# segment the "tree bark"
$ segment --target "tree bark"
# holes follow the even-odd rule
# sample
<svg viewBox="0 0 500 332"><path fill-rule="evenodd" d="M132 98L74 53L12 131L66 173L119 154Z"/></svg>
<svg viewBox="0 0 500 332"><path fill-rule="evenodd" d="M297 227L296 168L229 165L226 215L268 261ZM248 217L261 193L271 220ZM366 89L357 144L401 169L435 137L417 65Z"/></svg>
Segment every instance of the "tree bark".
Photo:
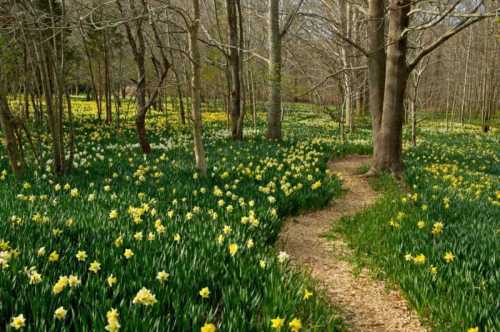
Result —
<svg viewBox="0 0 500 332"><path fill-rule="evenodd" d="M200 11L199 0L192 0L194 16L194 20L189 28L189 46L191 58L192 73L191 86L191 107L193 126L194 150L196 165L196 167L203 176L207 176L207 167L202 138L201 96L201 58L198 41L199 28L200 24Z"/></svg>
<svg viewBox="0 0 500 332"><path fill-rule="evenodd" d="M228 60L230 69L231 79L230 108L231 130L231 136L233 140L239 140L243 139L242 128L239 127L239 122L241 111L241 93L240 60L239 41L240 37L238 31L238 21L237 8L239 0L226 0L228 25L229 41L229 53Z"/></svg>
<svg viewBox="0 0 500 332"><path fill-rule="evenodd" d="M282 139L281 116L281 79L282 61L281 46L280 25L279 20L280 0L269 0L269 45L270 51L269 72L270 94L270 100L267 118L267 130L266 137L269 139Z"/></svg>
<svg viewBox="0 0 500 332"><path fill-rule="evenodd" d="M411 8L411 0L391 0L389 12L389 45L387 51L387 60L385 92L382 115L381 128L376 138L377 144L377 155L374 161L374 166L377 172L388 171L398 175L403 171L402 154L402 131L404 112L404 98L409 72L406 62L407 44L407 40L406 36L402 36L403 31L408 27L409 21L408 14Z"/></svg>
<svg viewBox="0 0 500 332"><path fill-rule="evenodd" d="M2 130L4 138L4 144L9 160L10 165L14 175L18 178L22 176L24 168L24 164L20 148L18 145L16 137L16 129L15 120L10 110L6 96L2 93L0 93L0 123Z"/></svg>
<svg viewBox="0 0 500 332"><path fill-rule="evenodd" d="M386 64L385 41L385 25L384 0L369 0L368 19L368 47L369 51L368 64L368 81L369 101L368 106L372 119L373 155L373 160L377 160L378 150L378 142L377 138L381 125L384 97Z"/></svg>
<svg viewBox="0 0 500 332"><path fill-rule="evenodd" d="M108 36L106 29L103 33L104 35L104 82L105 101L106 107L106 119L105 121L108 125L112 123L112 95L111 88L112 90L111 73L110 51L109 47Z"/></svg>

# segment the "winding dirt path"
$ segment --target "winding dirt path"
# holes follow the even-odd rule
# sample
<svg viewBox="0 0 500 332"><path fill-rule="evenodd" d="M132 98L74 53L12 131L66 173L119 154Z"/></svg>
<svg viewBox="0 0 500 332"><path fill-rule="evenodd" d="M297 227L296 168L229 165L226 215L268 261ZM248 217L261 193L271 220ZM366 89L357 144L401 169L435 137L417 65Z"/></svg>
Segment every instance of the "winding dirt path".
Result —
<svg viewBox="0 0 500 332"><path fill-rule="evenodd" d="M334 240L325 239L324 235L331 229L333 223L345 216L350 216L355 214L374 203L377 197L377 193L373 191L365 178L355 175L359 168L370 161L368 156L351 156L341 160L329 162L329 168L335 173L342 173L343 188L348 192L324 209L291 218L286 223L278 241L278 247L288 253L296 266L304 267L310 271L313 277L320 281L327 293L330 301L341 310L345 321L351 331L375 332L382 331L426 331L421 325L416 314L409 309L405 301L396 290L387 289L382 281L373 279L366 269L359 271L345 258L352 256L352 252L341 238Z"/></svg>

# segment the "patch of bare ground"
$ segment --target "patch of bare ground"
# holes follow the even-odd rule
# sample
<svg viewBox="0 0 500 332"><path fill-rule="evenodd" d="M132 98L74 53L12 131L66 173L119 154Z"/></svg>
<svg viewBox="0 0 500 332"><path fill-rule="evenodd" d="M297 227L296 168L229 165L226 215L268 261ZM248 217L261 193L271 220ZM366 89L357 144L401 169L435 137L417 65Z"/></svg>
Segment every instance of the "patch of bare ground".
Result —
<svg viewBox="0 0 500 332"><path fill-rule="evenodd" d="M329 162L329 167L332 172L342 174L343 189L347 191L344 196L334 201L324 209L291 218L286 222L278 241L278 248L287 252L295 266L309 270L314 278L320 282L326 291L330 302L341 310L347 326L351 331L426 331L421 325L417 316L408 306L397 290L387 288L383 281L377 280L372 277L367 269L359 270L347 258L352 257L353 253L344 241L339 236L334 240L326 239L324 235L331 229L333 223L345 216L352 216L373 204L377 198L377 193L373 191L365 178L357 175L358 169L369 162L369 157L354 155L341 160Z"/></svg>

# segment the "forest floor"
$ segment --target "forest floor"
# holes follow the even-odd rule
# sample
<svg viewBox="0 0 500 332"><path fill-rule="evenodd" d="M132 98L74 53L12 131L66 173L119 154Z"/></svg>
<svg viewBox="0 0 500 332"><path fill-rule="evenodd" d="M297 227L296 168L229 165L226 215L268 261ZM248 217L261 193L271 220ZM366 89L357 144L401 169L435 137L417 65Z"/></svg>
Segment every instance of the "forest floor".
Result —
<svg viewBox="0 0 500 332"><path fill-rule="evenodd" d="M312 276L319 281L326 293L330 302L342 311L344 320L350 331L426 331L421 325L417 316L408 306L406 302L395 287L387 287L383 281L374 279L366 268L360 270L353 263L353 252L339 235L333 240L326 238L326 234L332 229L332 223L338 222L341 218L354 215L373 204L379 196L370 186L366 178L358 175L360 168L369 162L369 157L355 155L336 161L330 161L329 168L335 174L341 174L345 194L324 209L290 218L284 227L278 242L278 247L289 254L294 265L302 267L310 271Z"/></svg>

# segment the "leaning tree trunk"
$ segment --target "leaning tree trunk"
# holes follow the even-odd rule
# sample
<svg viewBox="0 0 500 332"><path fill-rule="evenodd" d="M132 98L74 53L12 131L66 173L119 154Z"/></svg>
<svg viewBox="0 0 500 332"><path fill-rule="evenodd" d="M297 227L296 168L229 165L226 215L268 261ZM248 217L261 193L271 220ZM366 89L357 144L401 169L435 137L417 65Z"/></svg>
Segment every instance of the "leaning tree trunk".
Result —
<svg viewBox="0 0 500 332"><path fill-rule="evenodd" d="M269 0L269 41L270 53L269 72L270 94L270 103L267 118L267 133L266 135L268 139L282 139L281 120L281 69L282 65L281 46L280 25L279 20L280 0Z"/></svg>
<svg viewBox="0 0 500 332"><path fill-rule="evenodd" d="M203 176L207 176L207 167L202 138L201 98L201 57L198 42L198 37L200 22L200 11L199 0L192 0L194 12L194 20L189 28L189 46L191 58L192 73L191 88L191 107L193 126L194 150L196 163L196 167Z"/></svg>
<svg viewBox="0 0 500 332"><path fill-rule="evenodd" d="M411 6L411 0L391 0L390 4L389 29L389 44L387 52L388 61L387 62L385 92L383 107L381 126L380 130L376 138L377 150L377 155L374 161L374 166L377 172L385 171L389 171L395 174L399 174L403 171L402 156L402 132L404 112L404 98L409 72L406 62L407 42L407 37L402 37L402 33L408 26L409 20L408 16Z"/></svg>
<svg viewBox="0 0 500 332"><path fill-rule="evenodd" d="M135 121L136 129L140 146L144 154L148 154L152 151L148 140L145 126L147 110L146 99L145 69L143 66L144 71L140 70L143 74L141 74L138 82L136 91L137 95L137 103L138 109Z"/></svg>
<svg viewBox="0 0 500 332"><path fill-rule="evenodd" d="M386 61L384 24L385 18L385 8L383 0L369 0L368 25L368 47L370 54L368 58L368 92L369 90L368 106L372 119L373 155L373 160L377 160L378 147L377 137L381 126L382 114L384 99ZM373 167L371 171L375 171Z"/></svg>
<svg viewBox="0 0 500 332"><path fill-rule="evenodd" d="M0 124L3 132L5 149L13 172L16 177L21 177L23 172L24 167L24 163L22 157L21 151L17 143L15 131L15 121L13 116L10 110L7 99L4 94L0 94Z"/></svg>

